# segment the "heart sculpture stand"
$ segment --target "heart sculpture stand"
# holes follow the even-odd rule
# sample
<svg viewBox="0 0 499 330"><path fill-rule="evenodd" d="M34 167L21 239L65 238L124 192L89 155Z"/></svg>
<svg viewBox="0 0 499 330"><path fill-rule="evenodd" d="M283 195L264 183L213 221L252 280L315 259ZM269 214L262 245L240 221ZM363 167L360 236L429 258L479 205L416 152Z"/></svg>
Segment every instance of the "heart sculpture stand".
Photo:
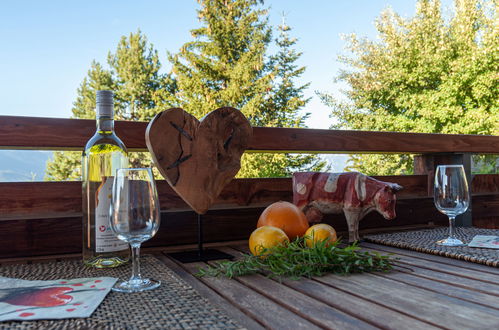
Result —
<svg viewBox="0 0 499 330"><path fill-rule="evenodd" d="M200 121L182 109L178 108L169 109L158 114L149 124L146 131L146 143L155 164L160 172L173 189L198 215L198 250L171 254L171 256L182 262L190 262L232 258L232 256L215 250L203 250L203 216L214 202L226 184L230 182L240 169L240 158L248 146L252 136L252 128L250 123L240 111L234 108L224 107L211 112Z"/></svg>

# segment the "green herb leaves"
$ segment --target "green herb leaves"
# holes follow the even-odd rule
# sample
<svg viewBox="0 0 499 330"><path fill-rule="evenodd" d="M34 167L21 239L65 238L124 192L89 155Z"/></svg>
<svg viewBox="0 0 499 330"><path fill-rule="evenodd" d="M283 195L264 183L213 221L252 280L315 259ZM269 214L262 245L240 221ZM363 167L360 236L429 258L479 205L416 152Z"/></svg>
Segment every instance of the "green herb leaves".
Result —
<svg viewBox="0 0 499 330"><path fill-rule="evenodd" d="M338 247L338 242L326 248L326 242L318 242L312 249L305 246L303 238L299 238L284 246L277 246L264 251L270 253L264 256L243 255L239 260L218 262L213 266L199 269L198 276L225 276L229 278L256 273L262 273L269 277L284 277L294 279L305 277L321 276L328 273L343 274L379 271L389 271L393 267L394 259L374 253L366 252L361 252L359 247L355 244L342 248Z"/></svg>

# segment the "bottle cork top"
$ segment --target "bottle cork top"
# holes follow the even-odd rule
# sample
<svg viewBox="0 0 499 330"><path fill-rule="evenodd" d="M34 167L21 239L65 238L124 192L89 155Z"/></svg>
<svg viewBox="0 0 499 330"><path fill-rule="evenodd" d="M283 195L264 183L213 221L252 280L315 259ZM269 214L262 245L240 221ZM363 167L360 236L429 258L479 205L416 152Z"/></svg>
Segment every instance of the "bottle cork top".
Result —
<svg viewBox="0 0 499 330"><path fill-rule="evenodd" d="M101 116L109 117L113 117L114 113L113 108L113 92L108 90L98 90L96 93L96 113L98 117L103 117Z"/></svg>

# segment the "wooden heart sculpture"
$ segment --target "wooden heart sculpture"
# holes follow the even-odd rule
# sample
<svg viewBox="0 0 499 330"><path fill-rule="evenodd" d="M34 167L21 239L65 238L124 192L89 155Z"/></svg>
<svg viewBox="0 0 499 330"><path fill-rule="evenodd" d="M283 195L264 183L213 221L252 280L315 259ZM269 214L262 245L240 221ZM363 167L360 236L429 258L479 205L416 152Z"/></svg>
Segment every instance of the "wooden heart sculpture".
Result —
<svg viewBox="0 0 499 330"><path fill-rule="evenodd" d="M190 114L179 108L172 108L157 114L149 124L146 131L146 144L159 171L179 196L199 214L204 214L211 206L227 183L236 175L240 168L240 159L252 136L252 128L250 123L240 111L234 108L224 107L211 112L200 121Z"/></svg>

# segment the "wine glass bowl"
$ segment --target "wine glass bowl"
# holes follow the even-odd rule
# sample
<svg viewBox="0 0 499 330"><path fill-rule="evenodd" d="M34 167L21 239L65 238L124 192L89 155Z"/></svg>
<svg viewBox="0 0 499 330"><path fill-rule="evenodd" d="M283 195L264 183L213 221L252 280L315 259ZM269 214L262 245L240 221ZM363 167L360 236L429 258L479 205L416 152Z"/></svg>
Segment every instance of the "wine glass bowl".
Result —
<svg viewBox="0 0 499 330"><path fill-rule="evenodd" d="M155 280L142 277L140 273L140 247L141 243L148 240L154 236L158 230L160 225L159 204L158 197L154 180L151 169L147 168L139 169L118 169L114 179L110 212L111 216L110 221L110 225L113 232L119 239L129 243L132 250L132 275L129 280L118 282L113 289L114 291L125 292L138 292L153 289L159 286L160 282Z"/></svg>
<svg viewBox="0 0 499 330"><path fill-rule="evenodd" d="M450 246L461 246L465 244L454 236L454 224L456 216L465 212L469 206L470 198L468 186L464 169L462 165L438 165L435 175L434 194L434 202L437 209L442 213L449 217L449 237L445 239L435 242L439 245Z"/></svg>

